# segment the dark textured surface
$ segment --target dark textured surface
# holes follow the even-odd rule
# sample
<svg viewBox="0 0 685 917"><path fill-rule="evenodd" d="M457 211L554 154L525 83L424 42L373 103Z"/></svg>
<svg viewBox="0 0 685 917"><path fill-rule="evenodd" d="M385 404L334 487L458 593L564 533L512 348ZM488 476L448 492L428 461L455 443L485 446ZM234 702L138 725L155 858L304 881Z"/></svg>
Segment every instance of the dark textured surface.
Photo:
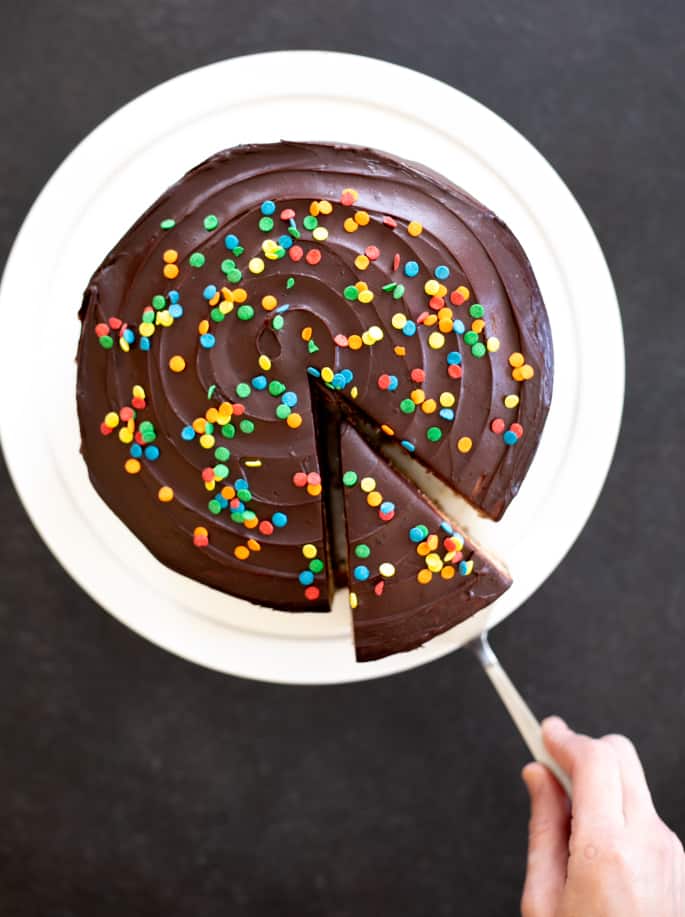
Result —
<svg viewBox="0 0 685 917"><path fill-rule="evenodd" d="M93 606L42 547L4 475L1 484L0 597L0 913L9 917L281 915L514 915L523 873L527 803L516 772L527 756L490 688L470 657L455 656L390 680L348 688L284 689L239 681L195 668L143 642ZM34 2L1 5L0 54L0 257L3 261L29 204L58 163L103 117L154 83L196 65L246 51L319 46L372 54L424 70L474 95L517 126L557 167L589 215L607 254L623 307L628 357L627 406L616 461L596 512L571 554L535 597L494 635L496 648L538 713L557 711L588 731L625 730L642 750L659 809L681 836L685 834L683 616L682 562L684 417L682 209L685 199L681 8L679 2L491 2L456 4L431 0L400 10L396 3L262 3L203 0L157 3ZM590 285L586 334L602 334L592 321Z"/></svg>

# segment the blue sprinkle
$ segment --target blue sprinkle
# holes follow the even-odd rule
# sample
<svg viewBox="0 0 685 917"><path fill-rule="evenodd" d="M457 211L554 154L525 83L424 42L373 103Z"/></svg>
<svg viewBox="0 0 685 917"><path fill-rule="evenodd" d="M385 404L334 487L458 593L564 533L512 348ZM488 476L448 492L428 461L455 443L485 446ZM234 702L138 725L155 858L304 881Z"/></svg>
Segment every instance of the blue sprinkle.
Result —
<svg viewBox="0 0 685 917"><path fill-rule="evenodd" d="M128 327L123 333L123 338L130 344L134 343L135 339L135 335L133 331Z"/></svg>
<svg viewBox="0 0 685 917"><path fill-rule="evenodd" d="M354 568L353 574L356 580L361 582L365 581L369 578L370 572L368 568L364 565L359 565Z"/></svg>
<svg viewBox="0 0 685 917"><path fill-rule="evenodd" d="M442 408L439 413L440 417L448 421L453 421L455 417L455 413L453 409L449 408Z"/></svg>
<svg viewBox="0 0 685 917"><path fill-rule="evenodd" d="M410 337L416 333L417 327L415 321L409 320L403 325L402 332L405 336Z"/></svg>
<svg viewBox="0 0 685 917"><path fill-rule="evenodd" d="M342 373L335 373L332 380L332 385L335 389L339 390L344 388L346 383L345 378Z"/></svg>
<svg viewBox="0 0 685 917"><path fill-rule="evenodd" d="M287 515L281 512L277 512L272 515L271 520L273 525L277 528L281 528L286 526L288 522L288 518Z"/></svg>
<svg viewBox="0 0 685 917"><path fill-rule="evenodd" d="M447 365L461 365L462 361L462 356L460 352L456 351L452 351L447 354Z"/></svg>
<svg viewBox="0 0 685 917"><path fill-rule="evenodd" d="M231 251L239 245L239 240L237 236L233 234L229 234L224 238L225 247Z"/></svg>
<svg viewBox="0 0 685 917"><path fill-rule="evenodd" d="M287 391L281 396L281 401L286 405L291 408L297 405L298 401L298 397L296 393L292 391Z"/></svg>
<svg viewBox="0 0 685 917"><path fill-rule="evenodd" d="M149 445L145 447L144 452L145 458L151 461L155 461L159 458L160 452L159 448L154 445Z"/></svg>
<svg viewBox="0 0 685 917"><path fill-rule="evenodd" d="M200 343L202 347L206 349L210 349L215 346L216 340L214 335L210 333L207 333L200 336Z"/></svg>
<svg viewBox="0 0 685 917"><path fill-rule="evenodd" d="M267 385L267 378L263 375L259 375L251 379L251 384L254 389L260 391L266 389Z"/></svg>
<svg viewBox="0 0 685 917"><path fill-rule="evenodd" d="M217 287L211 284L206 286L203 292L203 295L206 300L211 300L217 293Z"/></svg>
<svg viewBox="0 0 685 917"><path fill-rule="evenodd" d="M248 484L246 480L242 478L238 478L234 483L234 487L236 492L243 489L248 489Z"/></svg>
<svg viewBox="0 0 685 917"><path fill-rule="evenodd" d="M415 445L409 441L407 440L402 440L400 444L403 447L409 452L411 453L415 451Z"/></svg>
<svg viewBox="0 0 685 917"><path fill-rule="evenodd" d="M409 534L409 538L413 543L417 544L423 541L425 536L425 531L424 527L420 526L415 526L410 529Z"/></svg>
<svg viewBox="0 0 685 917"><path fill-rule="evenodd" d="M408 277L414 277L418 275L420 269L418 263L412 260L407 262L404 267L404 274Z"/></svg>
<svg viewBox="0 0 685 917"><path fill-rule="evenodd" d="M346 384L349 384L354 379L354 374L351 370L346 368L341 371L341 373L345 379Z"/></svg>
<svg viewBox="0 0 685 917"><path fill-rule="evenodd" d="M465 330L465 326L463 322L459 319L455 319L453 322L453 331L458 334L463 334Z"/></svg>
<svg viewBox="0 0 685 917"><path fill-rule="evenodd" d="M143 449L139 444L135 443L131 445L129 452L131 457L138 459L143 455Z"/></svg>
<svg viewBox="0 0 685 917"><path fill-rule="evenodd" d="M179 302L180 298L179 292L175 290L171 290L168 294L168 298L170 303L174 304Z"/></svg>
<svg viewBox="0 0 685 917"><path fill-rule="evenodd" d="M196 435L195 431L192 426L186 425L181 432L182 439L186 441L192 441Z"/></svg>
<svg viewBox="0 0 685 917"><path fill-rule="evenodd" d="M518 442L518 436L512 430L507 430L503 435L503 440L505 444L509 446L514 445Z"/></svg>
<svg viewBox="0 0 685 917"><path fill-rule="evenodd" d="M283 248L287 250L293 245L293 240L290 235L282 234L278 239L278 244Z"/></svg>
<svg viewBox="0 0 685 917"><path fill-rule="evenodd" d="M227 508L229 504L229 502L220 492L215 498L220 504L221 505L223 509Z"/></svg>
<svg viewBox="0 0 685 917"><path fill-rule="evenodd" d="M389 377L388 391L393 391L397 390L399 383L397 376L391 374Z"/></svg>
<svg viewBox="0 0 685 917"><path fill-rule="evenodd" d="M435 277L440 280L445 280L450 276L450 272L449 268L445 265L440 265L436 267L434 273Z"/></svg>
<svg viewBox="0 0 685 917"><path fill-rule="evenodd" d="M384 514L388 514L395 511L395 504L390 501L383 501L379 507L379 511Z"/></svg>
<svg viewBox="0 0 685 917"><path fill-rule="evenodd" d="M319 378L321 374L319 370L314 367L310 366L308 367L307 368L307 372L311 375L317 378Z"/></svg>
<svg viewBox="0 0 685 917"><path fill-rule="evenodd" d="M306 586L311 585L314 581L314 575L310 570L306 570L299 573L298 579L301 585Z"/></svg>
<svg viewBox="0 0 685 917"><path fill-rule="evenodd" d="M144 351L149 351L151 346L149 337L144 337L140 339L139 344L140 349Z"/></svg>
<svg viewBox="0 0 685 917"><path fill-rule="evenodd" d="M453 527L447 520L443 520L440 525L441 529L450 535L454 533Z"/></svg>
<svg viewBox="0 0 685 917"><path fill-rule="evenodd" d="M467 575L469 569L468 565L466 561L461 561L458 566L459 573L463 576Z"/></svg>
<svg viewBox="0 0 685 917"><path fill-rule="evenodd" d="M180 304L175 302L170 306L169 310L169 314L175 319L180 318L184 312L183 308Z"/></svg>
<svg viewBox="0 0 685 917"><path fill-rule="evenodd" d="M274 202L270 200L265 200L262 204L260 209L262 214L266 216L270 216L276 211L276 206Z"/></svg>
<svg viewBox="0 0 685 917"><path fill-rule="evenodd" d="M236 506L236 511L240 513L242 518L244 519L245 503L242 501L238 501L237 508Z"/></svg>
<svg viewBox="0 0 685 917"><path fill-rule="evenodd" d="M286 311L290 308L290 304L284 304L273 310L277 313L282 313Z"/></svg>

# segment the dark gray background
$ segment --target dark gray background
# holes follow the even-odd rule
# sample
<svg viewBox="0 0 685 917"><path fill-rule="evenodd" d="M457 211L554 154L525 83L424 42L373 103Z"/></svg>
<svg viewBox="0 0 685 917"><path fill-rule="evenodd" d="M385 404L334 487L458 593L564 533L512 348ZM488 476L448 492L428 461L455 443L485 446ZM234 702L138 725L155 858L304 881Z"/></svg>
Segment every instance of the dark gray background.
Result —
<svg viewBox="0 0 685 917"><path fill-rule="evenodd" d="M517 772L527 759L522 745L477 665L463 653L389 680L349 687L297 689L249 683L195 668L142 641L97 608L70 580L36 537L4 472L0 481L0 914L9 915L212 917L216 915L515 915L524 869L527 803ZM495 647L538 713L559 712L590 733L624 730L638 742L662 815L685 835L683 608L683 351L685 268L681 233L684 192L683 45L680 3L491 0L421 3L223 0L23 2L0 1L0 264L33 198L60 161L103 117L151 86L177 73L224 57L269 49L324 47L378 56L425 71L469 93L513 123L551 160L584 207L606 252L622 304L627 346L627 403L616 459L598 508L571 554L533 599L495 633ZM40 253L24 302L15 304L18 323L50 320L50 304L40 300ZM588 297L582 336L604 334L594 318L592 280L579 264L576 279ZM60 235L60 225L45 227L45 245ZM27 372L31 371L30 332L24 339Z"/></svg>

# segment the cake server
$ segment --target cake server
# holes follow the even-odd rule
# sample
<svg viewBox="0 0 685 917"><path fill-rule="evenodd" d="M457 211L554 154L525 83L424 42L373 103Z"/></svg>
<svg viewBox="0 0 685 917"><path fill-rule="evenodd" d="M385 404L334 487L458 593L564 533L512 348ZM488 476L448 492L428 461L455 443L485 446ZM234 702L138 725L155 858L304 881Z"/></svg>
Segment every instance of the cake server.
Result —
<svg viewBox="0 0 685 917"><path fill-rule="evenodd" d="M570 799L572 795L570 777L551 756L544 745L540 724L501 665L488 640L488 632L486 631L465 645L475 654L519 731L534 759L544 765L551 771L565 791Z"/></svg>

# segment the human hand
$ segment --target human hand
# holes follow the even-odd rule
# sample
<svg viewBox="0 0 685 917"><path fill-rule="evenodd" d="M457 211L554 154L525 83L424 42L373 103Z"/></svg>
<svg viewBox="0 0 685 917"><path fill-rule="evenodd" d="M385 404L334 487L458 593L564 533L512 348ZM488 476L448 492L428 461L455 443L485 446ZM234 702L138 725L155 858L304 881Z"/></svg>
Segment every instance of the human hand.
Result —
<svg viewBox="0 0 685 917"><path fill-rule="evenodd" d="M522 917L685 917L685 857L681 842L656 814L639 757L629 739L614 734L596 740L571 731L562 720L554 716L543 723L543 737L548 750L571 777L573 793L572 805L551 773L542 764L530 763L522 772L531 798L531 813L527 872L521 905Z"/></svg>

